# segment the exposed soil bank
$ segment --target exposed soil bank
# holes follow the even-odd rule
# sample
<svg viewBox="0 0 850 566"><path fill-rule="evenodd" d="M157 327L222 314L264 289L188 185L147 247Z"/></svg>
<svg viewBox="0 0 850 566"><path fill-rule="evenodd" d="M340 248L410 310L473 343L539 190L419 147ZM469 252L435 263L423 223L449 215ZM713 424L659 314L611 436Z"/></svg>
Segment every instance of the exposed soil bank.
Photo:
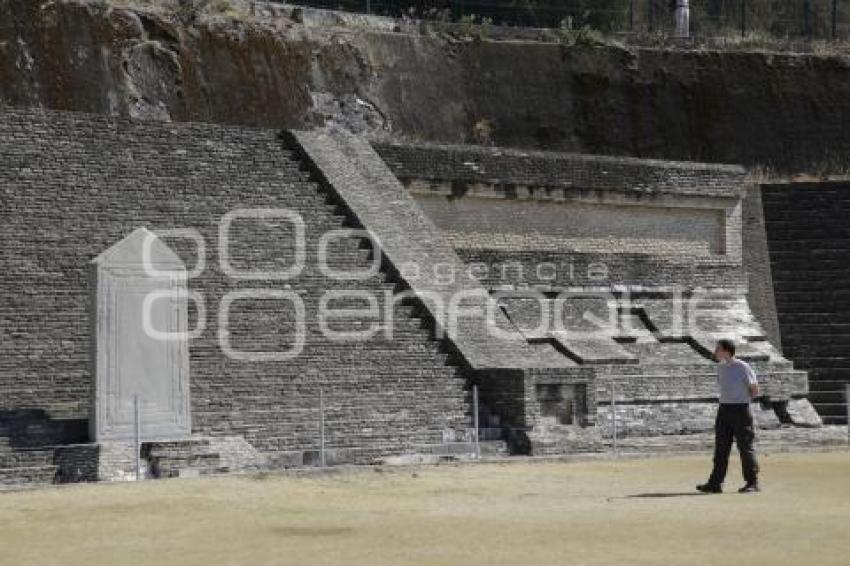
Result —
<svg viewBox="0 0 850 566"><path fill-rule="evenodd" d="M262 22L215 18L181 26L164 17L80 2L36 3L26 0L0 0L0 100L10 104L126 115L148 119L193 120L272 127L298 127L332 118L356 129L424 140L463 142L485 135L497 145L764 165L784 171L845 170L850 152L850 58L760 53L569 47L553 44L509 42L450 42L442 38L365 30L309 28L285 19Z"/></svg>

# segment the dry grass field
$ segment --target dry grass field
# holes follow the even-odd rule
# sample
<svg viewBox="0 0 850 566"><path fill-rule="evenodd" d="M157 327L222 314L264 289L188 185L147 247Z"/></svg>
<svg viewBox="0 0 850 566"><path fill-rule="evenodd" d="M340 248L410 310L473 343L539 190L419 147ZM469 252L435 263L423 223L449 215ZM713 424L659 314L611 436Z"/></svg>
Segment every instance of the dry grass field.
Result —
<svg viewBox="0 0 850 566"><path fill-rule="evenodd" d="M726 495L693 495L692 487L706 476L709 463L706 456L560 462L527 462L343 471L325 475L228 477L121 484L84 485L0 494L0 565L184 565L371 565L605 565L816 564L820 566L850 564L850 452L775 454L763 458L764 493L738 496L739 467L732 467Z"/></svg>

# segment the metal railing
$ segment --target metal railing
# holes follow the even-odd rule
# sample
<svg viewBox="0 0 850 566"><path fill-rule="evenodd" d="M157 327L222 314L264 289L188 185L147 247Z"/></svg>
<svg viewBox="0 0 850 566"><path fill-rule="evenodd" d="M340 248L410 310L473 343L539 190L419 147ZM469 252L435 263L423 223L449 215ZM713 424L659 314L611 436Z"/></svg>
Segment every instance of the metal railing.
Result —
<svg viewBox="0 0 850 566"><path fill-rule="evenodd" d="M675 27L675 12L678 0L295 0L276 3L390 16L451 22L469 21L497 25L543 28L587 28L609 33L655 33L672 32ZM693 37L719 37L746 36L759 33L782 38L834 39L850 39L850 0L690 0L690 30Z"/></svg>

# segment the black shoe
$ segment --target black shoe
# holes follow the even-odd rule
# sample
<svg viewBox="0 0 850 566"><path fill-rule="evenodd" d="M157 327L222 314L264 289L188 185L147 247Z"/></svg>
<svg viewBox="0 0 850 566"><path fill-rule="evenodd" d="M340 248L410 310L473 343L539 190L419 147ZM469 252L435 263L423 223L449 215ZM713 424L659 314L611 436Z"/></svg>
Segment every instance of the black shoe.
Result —
<svg viewBox="0 0 850 566"><path fill-rule="evenodd" d="M701 492L711 494L718 494L722 493L722 488L723 487L711 484L707 483L703 484L697 486L696 489Z"/></svg>
<svg viewBox="0 0 850 566"><path fill-rule="evenodd" d="M748 483L743 487L738 490L738 493L744 494L749 493L756 493L760 492L760 486L756 483Z"/></svg>

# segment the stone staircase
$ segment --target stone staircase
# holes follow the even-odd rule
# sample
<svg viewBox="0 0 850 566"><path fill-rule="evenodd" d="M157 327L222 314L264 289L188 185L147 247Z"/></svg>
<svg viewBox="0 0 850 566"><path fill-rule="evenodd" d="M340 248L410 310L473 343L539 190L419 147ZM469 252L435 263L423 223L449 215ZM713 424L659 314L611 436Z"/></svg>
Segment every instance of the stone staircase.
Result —
<svg viewBox="0 0 850 566"><path fill-rule="evenodd" d="M192 439L173 441L147 442L142 445L142 457L147 461L152 477L159 478L188 477L218 473L224 473L230 470L222 465L220 455L211 449L209 439Z"/></svg>
<svg viewBox="0 0 850 566"><path fill-rule="evenodd" d="M453 347L449 341L440 338L432 316L425 303L408 293L394 308L394 340L408 344L410 348L434 357L443 367L447 376L458 376L464 363L463 357L458 349ZM288 150L287 155L302 168L300 175L317 192L318 200L314 204L316 210L326 216L327 228L349 228L362 230L362 226L345 201L331 188L315 179L315 175L306 170L298 151ZM469 440L472 429L468 429L467 439L437 443L414 445L409 448L418 457L454 460L472 457L475 445ZM493 457L508 456L510 452L509 443L503 439L504 428L488 429L482 423L479 448L481 457ZM395 294L409 292L409 287L398 272L384 262L378 275L382 289ZM368 238L352 237L345 249L350 257L355 257L356 261L348 260L355 265L371 262L373 257L372 243ZM402 363L407 361L399 358L397 353L391 353L394 363ZM389 457L408 462L409 456ZM466 402L471 406L471 391L468 391Z"/></svg>
<svg viewBox="0 0 850 566"><path fill-rule="evenodd" d="M810 400L826 424L847 424L846 388L850 381L850 225L847 221L850 210L850 182L830 182L763 186L762 195L769 251L784 354L799 368L809 372Z"/></svg>
<svg viewBox="0 0 850 566"><path fill-rule="evenodd" d="M433 398L432 414L461 414L465 403L462 377L455 354L441 341L434 338L433 327L424 320L421 305L412 299L402 301L392 309L392 338L385 341L382 337L356 344L359 360L352 360L352 371L337 381L338 391L325 387L327 456L329 461L367 463L377 454L402 453L419 444L439 444L443 430L422 424L436 421L416 404L426 404ZM313 403L313 411L291 411L261 390L240 395L240 414L227 416L232 421L238 421L238 428L233 429L259 451L268 454L284 452L291 465L312 465L318 444L317 425L318 394L303 404ZM275 165L283 181L279 186L278 204L300 213L305 220L311 236L307 243L309 257L316 258L318 235L346 228L359 229L345 207L307 169L300 154L288 149L278 149ZM157 477L218 472L227 467L220 458L193 439L193 443L157 443L146 450L152 474ZM373 252L368 238L353 235L336 241L328 249L327 265L340 272L363 272L370 266ZM378 272L361 280L323 281L321 290L367 290L383 304L385 293L392 295L403 290L397 278L383 266ZM302 364L304 374L327 365L335 356L350 356L356 348L329 343L324 351L300 356L296 363ZM376 375L404 386L405 391L388 402L379 387ZM193 416L201 434L212 434L218 423L195 411ZM397 425L392 436L369 420L392 419ZM267 423L283 420L291 421L290 426L271 430ZM369 413L366 407L379 400L383 411ZM312 266L308 265L304 277L313 277ZM447 428L466 428L466 422L457 427L453 421ZM350 393L342 397L338 392L346 387ZM307 396L311 393L295 390L295 394ZM346 308L342 303L334 303L334 308ZM341 359L333 363L345 364Z"/></svg>
<svg viewBox="0 0 850 566"><path fill-rule="evenodd" d="M465 263L369 144L364 140L345 132L333 131L293 132L284 135L285 146L295 150L331 203L337 206L335 213L344 215L346 226L368 230L380 244L382 259L381 271L394 286L393 293L403 293L408 297L402 304L413 308L411 315L436 340L446 357L445 363L462 370L469 383L478 383L482 403L489 403L506 418L500 423L506 430L527 425L528 407L522 397L504 392L493 375L515 384L541 379L587 383L593 380L593 373L577 370L575 363L549 344L534 344L516 330L505 314L497 309L492 312L494 320L487 320L490 293L469 271ZM455 327L449 312L457 297L464 297L457 309L463 311ZM499 453L515 443L499 440L489 450ZM453 274L448 281L442 281L436 269ZM459 443L461 451L468 449L466 438ZM434 446L436 451L453 450L444 446ZM492 325L499 326L501 333L490 332Z"/></svg>
<svg viewBox="0 0 850 566"><path fill-rule="evenodd" d="M431 300L422 300L437 325L446 328L448 340L469 367L483 370L492 369L542 367L571 367L559 355L541 360L539 351L531 347L519 332L489 333L485 317L489 293L469 271L439 230L425 214L373 149L366 141L346 132L301 131L290 133L289 145L301 149L304 158L329 194L334 195L350 221L372 232L380 243L386 270L395 272L394 279L410 288L417 296L437 299L446 308L458 294L466 293L462 306L469 321L453 329L445 313L438 313ZM450 281L444 282L435 276L434 268L446 270L452 274ZM494 314L496 325L506 327L504 315L497 310ZM400 274L400 270L408 270L414 265L416 275Z"/></svg>

